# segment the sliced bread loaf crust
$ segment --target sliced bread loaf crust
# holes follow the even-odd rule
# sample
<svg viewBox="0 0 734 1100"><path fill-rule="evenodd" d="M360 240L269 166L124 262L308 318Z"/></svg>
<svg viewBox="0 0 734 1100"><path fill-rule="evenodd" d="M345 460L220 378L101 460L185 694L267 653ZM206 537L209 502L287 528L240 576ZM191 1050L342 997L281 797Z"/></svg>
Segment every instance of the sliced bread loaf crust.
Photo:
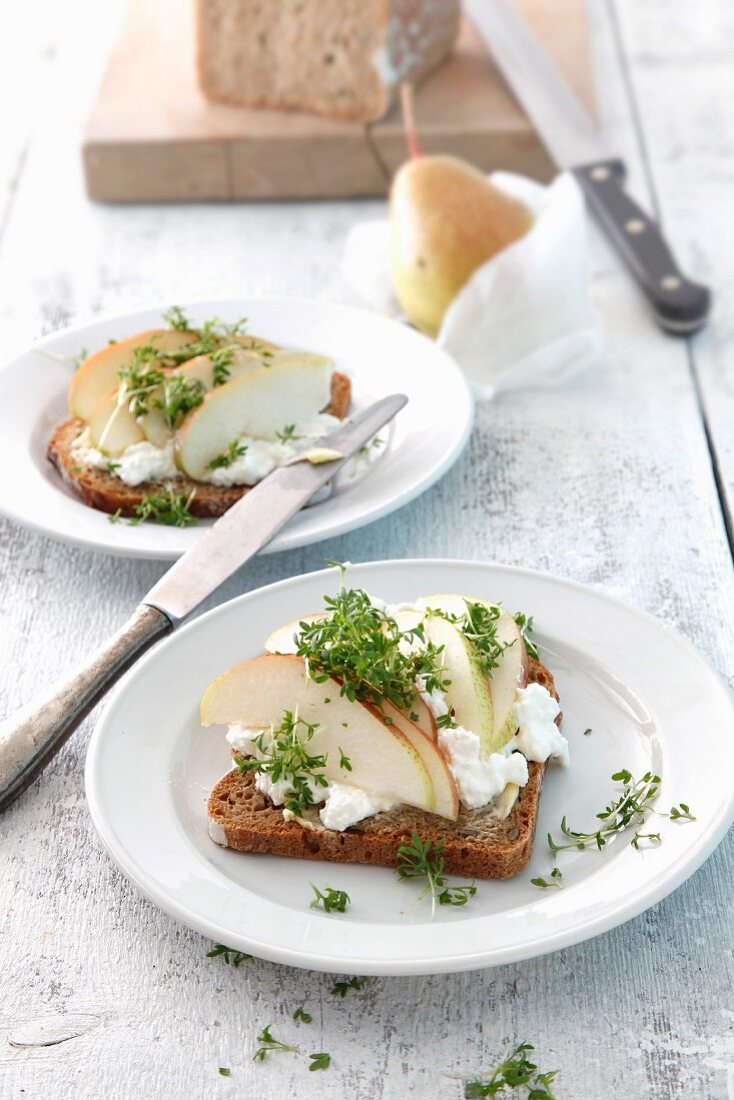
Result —
<svg viewBox="0 0 734 1100"><path fill-rule="evenodd" d="M161 482L145 482L133 487L127 485L119 478L104 470L77 465L73 453L73 445L87 425L75 417L61 424L55 431L48 445L47 457L72 492L88 506L109 514L117 512L126 517L134 517L136 508L145 496L155 495L161 488ZM189 503L189 511L195 518L214 518L223 515L232 505L250 490L247 486L220 487L192 480L183 476L164 483L189 496L195 489L195 494ZM335 371L331 380L331 401L324 411L343 419L346 415L350 402L351 388L349 377Z"/></svg>
<svg viewBox="0 0 734 1100"><path fill-rule="evenodd" d="M455 823L408 806L376 814L341 832L318 828L311 829L283 819L282 810L276 807L256 789L253 773L241 773L236 768L226 774L214 788L208 802L208 813L221 842L238 851L269 854L340 863L372 864L390 867L397 865L399 847L415 832L424 840L444 842L443 852L448 873L482 879L511 877L523 870L531 856L546 765L529 762L529 783L522 789L510 814L502 820L484 810L461 810ZM553 677L549 670L539 662L531 661L529 681L542 684L557 698Z"/></svg>
<svg viewBox="0 0 734 1100"><path fill-rule="evenodd" d="M416 83L441 62L453 45L459 23L459 0L279 0L265 4L260 0L197 0L198 73L201 90L207 98L242 106L297 110L363 121L375 120L385 114L401 81Z"/></svg>

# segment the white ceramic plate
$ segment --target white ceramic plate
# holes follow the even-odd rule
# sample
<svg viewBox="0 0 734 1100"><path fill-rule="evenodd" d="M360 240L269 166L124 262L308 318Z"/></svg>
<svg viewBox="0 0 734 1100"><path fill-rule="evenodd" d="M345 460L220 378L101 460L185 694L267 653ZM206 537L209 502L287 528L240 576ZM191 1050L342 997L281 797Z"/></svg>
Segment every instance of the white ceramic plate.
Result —
<svg viewBox="0 0 734 1100"><path fill-rule="evenodd" d="M544 787L535 850L529 868L512 880L480 883L476 897L463 909L438 908L432 921L428 902L417 903L417 885L400 881L390 869L318 863L234 852L217 847L207 835L206 800L212 786L231 765L222 731L198 725L199 698L212 679L237 661L258 654L270 628L320 607L322 594L336 590L334 570L305 575L255 591L206 614L155 649L130 675L109 705L92 738L86 772L87 797L99 836L122 871L146 896L170 914L215 941L285 964L355 974L421 974L484 967L536 956L596 935L643 911L682 883L716 847L734 816L732 696L692 647L648 616L598 591L547 575L481 563L418 560L353 566L348 581L392 602L440 591L460 591L502 600L507 608L534 614L543 657L556 675L572 757L571 769L550 768ZM589 829L613 792L612 774L624 766L638 776L651 767L663 776L658 809L686 801L698 820L681 825L659 817L650 829L663 835L661 846L636 852L625 835L615 838L607 849L566 852L560 859L564 888L539 890L529 880L552 869L545 836L566 814L573 827ZM312 910L310 881L348 891L352 904L343 917Z"/></svg>
<svg viewBox="0 0 734 1100"><path fill-rule="evenodd" d="M231 321L245 315L249 318L248 330L286 346L300 347L331 356L337 368L352 377L354 412L390 392L405 392L410 402L383 434L387 444L373 462L348 466L329 500L299 512L268 546L266 552L291 549L347 532L384 516L415 498L444 474L461 453L472 427L473 405L469 388L454 361L430 340L406 326L373 313L326 302L284 298L244 299L184 303L185 312L198 324L215 315ZM51 431L68 416L65 397L73 368L58 358L77 356L83 347L90 352L109 342L160 324L164 306L106 318L55 334L8 364L0 372L3 396L0 406L0 469L14 472L1 483L0 511L18 522L60 540L117 555L172 560L187 550L208 521L183 530L154 524L110 524L106 515L82 504L71 494L44 456Z"/></svg>

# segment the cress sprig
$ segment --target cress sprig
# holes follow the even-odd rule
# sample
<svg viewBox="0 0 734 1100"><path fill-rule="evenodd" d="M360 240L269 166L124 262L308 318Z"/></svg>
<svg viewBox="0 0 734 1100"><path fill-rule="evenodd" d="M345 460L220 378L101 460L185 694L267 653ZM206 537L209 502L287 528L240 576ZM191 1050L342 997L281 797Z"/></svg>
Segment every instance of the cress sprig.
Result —
<svg viewBox="0 0 734 1100"><path fill-rule="evenodd" d="M497 624L500 614L500 607L466 599L464 599L466 611L461 615L431 608L432 613L440 616L455 625L465 636L472 645L478 663L485 675L491 676L492 670L498 666L500 657L508 645L497 638Z"/></svg>
<svg viewBox="0 0 734 1100"><path fill-rule="evenodd" d="M325 682L330 676L340 682L340 693L351 700L358 699L380 707L385 700L401 710L410 712L415 693L416 678L421 677L426 691L444 690L448 683L440 659L442 648L426 641L422 624L403 632L393 617L374 604L364 589L344 587L344 566L337 566L341 571L341 582L337 596L325 598L327 617L309 622L300 622L297 653L305 660L309 676L317 682ZM417 651L410 644L416 638L426 645Z"/></svg>
<svg viewBox="0 0 734 1100"><path fill-rule="evenodd" d="M637 827L643 826L651 814L675 820L696 821L688 805L684 803L673 806L668 813L654 809L653 804L659 792L660 776L648 771L639 779L635 779L629 770L623 769L612 775L612 781L624 784L619 798L610 801L603 811L595 816L604 823L597 829L587 832L571 829L564 815L560 827L561 832L567 839L566 843L557 841L548 833L548 844L554 855L561 851L572 849L584 850L588 846L594 846L600 851L612 836L622 833L633 824L637 829L630 843L639 850L641 841L647 840L653 843L661 843L661 835L657 833L641 833Z"/></svg>
<svg viewBox="0 0 734 1100"><path fill-rule="evenodd" d="M204 401L205 389L203 382L198 379L188 379L182 374L170 373L164 377L162 384L162 396L152 398L152 404L163 411L168 426L174 428L185 415Z"/></svg>
<svg viewBox="0 0 734 1100"><path fill-rule="evenodd" d="M218 456L211 460L208 464L208 469L228 468L240 457L244 456L248 450L247 445L234 440L228 446L227 450Z"/></svg>
<svg viewBox="0 0 734 1100"><path fill-rule="evenodd" d="M494 1097L507 1090L524 1089L528 1100L556 1100L550 1086L558 1074L557 1070L537 1074L538 1066L527 1057L535 1049L531 1044L521 1043L498 1065L487 1079L466 1082L464 1093L465 1100L480 1100L480 1098Z"/></svg>
<svg viewBox="0 0 734 1100"><path fill-rule="evenodd" d="M263 758L235 756L235 761L241 772L251 772L268 775L272 782L287 781L289 786L284 805L289 810L300 817L314 802L312 786L327 788L329 783L323 772L327 756L310 754L307 748L319 724L311 724L300 718L296 712L286 711L279 727L265 731L254 738L254 743Z"/></svg>
<svg viewBox="0 0 734 1100"><path fill-rule="evenodd" d="M534 628L534 621L533 616L528 616L521 612L517 612L514 616L514 620L520 629L529 657L535 660L540 660L539 652L536 645L529 636L532 632Z"/></svg>
<svg viewBox="0 0 734 1100"><path fill-rule="evenodd" d="M193 490L188 495L171 487L163 487L153 495L143 495L139 503L134 506L135 517L127 519L128 525L137 525L150 519L168 526L186 527L197 524L196 517L191 514L190 507L197 490ZM113 523L119 522L123 514L119 508L115 513L108 515L108 522Z"/></svg>
<svg viewBox="0 0 734 1100"><path fill-rule="evenodd" d="M164 381L165 373L160 367L159 351L150 344L133 349L129 365L118 370L120 385L118 397L119 404L127 404L131 414L135 417L147 415L149 402L152 395Z"/></svg>
<svg viewBox="0 0 734 1100"><path fill-rule="evenodd" d="M277 1052L287 1052L298 1053L298 1048L284 1043L276 1039L272 1034L269 1025L263 1028L261 1032L257 1037L257 1042L261 1044L256 1050L253 1056L253 1061L263 1062L268 1053Z"/></svg>
<svg viewBox="0 0 734 1100"><path fill-rule="evenodd" d="M237 969L244 962L252 959L251 955L245 953L221 944L215 944L213 948L206 953L206 958L222 957L225 963L231 964Z"/></svg>
<svg viewBox="0 0 734 1100"><path fill-rule="evenodd" d="M444 874L445 861L443 855L444 841L425 841L417 834L413 833L409 844L405 843L398 848L398 860L396 871L400 879L425 878L428 882L419 896L419 901L430 894L433 917L437 900L440 905L463 906L477 893L475 883L449 887Z"/></svg>
<svg viewBox="0 0 734 1100"><path fill-rule="evenodd" d="M311 882L310 884L315 895L314 899L310 904L310 908L316 909L322 907L326 913L335 912L345 913L351 899L349 895L346 891L336 889L326 885L323 892L317 888L315 884Z"/></svg>
<svg viewBox="0 0 734 1100"><path fill-rule="evenodd" d="M360 976L350 976L336 981L330 991L332 995L345 998L350 990L361 991L370 980L370 977Z"/></svg>

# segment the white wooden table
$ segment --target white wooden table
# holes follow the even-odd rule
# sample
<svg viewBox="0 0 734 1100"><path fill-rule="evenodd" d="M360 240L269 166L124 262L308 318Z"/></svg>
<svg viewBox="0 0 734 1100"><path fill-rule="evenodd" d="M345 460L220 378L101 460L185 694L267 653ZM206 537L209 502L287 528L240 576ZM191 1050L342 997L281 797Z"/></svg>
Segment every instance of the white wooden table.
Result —
<svg viewBox="0 0 734 1100"><path fill-rule="evenodd" d="M0 1097L208 1097L460 1097L462 1085L444 1074L472 1074L492 1066L510 1043L535 1043L542 1068L559 1068L558 1096L583 1100L619 1095L686 1099L734 1097L731 836L689 882L651 911L592 941L535 961L457 976L375 980L343 1000L330 995L330 978L253 960L236 969L204 956L211 945L141 900L100 848L85 808L81 770L93 717L27 795L0 822ZM661 214L690 272L716 286L718 307L711 327L689 344L658 334L638 295L601 238L593 239L593 293L606 321L608 356L597 372L565 390L519 394L480 408L475 436L462 459L443 481L401 513L328 544L258 560L224 596L321 566L326 556L355 560L408 555L493 559L557 572L627 597L686 635L724 675L734 669L734 589L727 526L734 490L734 230L730 212L734 159L730 107L734 93L734 13L726 0L590 0L601 115L610 139L629 162L633 191ZM380 203L99 208L85 202L76 152L83 118L111 39L120 2L29 0L14 11L16 40L6 47L0 89L9 120L0 154L0 313L8 348L98 310L245 292L289 292L349 301L337 264L346 232L355 219L373 217ZM163 570L159 564L127 562L68 548L4 523L1 527L0 683L6 711L64 673L117 624ZM300 1004L315 1016L307 1046L333 1054L330 1071L314 1075L289 1054L253 1064L254 1037L264 1024L291 1035L290 1014Z"/></svg>

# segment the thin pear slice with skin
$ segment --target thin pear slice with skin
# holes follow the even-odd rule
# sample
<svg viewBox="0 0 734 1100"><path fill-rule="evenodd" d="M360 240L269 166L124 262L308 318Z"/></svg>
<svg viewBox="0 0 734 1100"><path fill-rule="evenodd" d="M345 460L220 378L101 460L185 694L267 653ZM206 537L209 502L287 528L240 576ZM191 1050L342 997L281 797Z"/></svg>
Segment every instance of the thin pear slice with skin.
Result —
<svg viewBox="0 0 734 1100"><path fill-rule="evenodd" d="M482 670L472 645L458 628L439 615L428 614L425 619L426 638L438 647L443 647L440 660L449 681L445 692L447 705L454 715L457 724L477 735L480 739L480 756L485 757L496 750L493 734L493 711L488 679Z"/></svg>
<svg viewBox="0 0 734 1100"><path fill-rule="evenodd" d="M141 427L146 438L156 446L163 447L174 436L174 429L168 422L165 411L155 403L164 399L164 389L162 384L152 392L147 403L147 412L140 419ZM175 370L169 372L168 377L181 376L188 382L199 382L203 388L203 393L210 392L214 388L214 368L211 354L194 357ZM264 360L255 351L233 346L231 360L227 365L228 375L226 381L243 376L253 370L265 366Z"/></svg>
<svg viewBox="0 0 734 1100"><path fill-rule="evenodd" d="M91 444L104 454L113 457L122 454L129 446L144 441L145 437L140 426L130 410L127 402L118 400L119 391L115 390L102 399L94 411L89 423L89 436Z"/></svg>
<svg viewBox="0 0 734 1100"><path fill-rule="evenodd" d="M410 720L433 742L437 742L437 728L435 716L423 699L416 693L405 715Z"/></svg>
<svg viewBox="0 0 734 1100"><path fill-rule="evenodd" d="M210 462L224 451L231 441L247 436L273 441L286 424L303 422L317 415L329 403L333 363L329 358L305 353L292 353L267 366L250 372L211 391L200 405L189 414L178 434L176 460L180 470L196 480L201 480L208 470Z"/></svg>
<svg viewBox="0 0 734 1100"><path fill-rule="evenodd" d="M512 616L504 608L478 597L472 597L455 594L437 594L420 598L419 603L443 612L460 616L466 612L466 601L482 604L499 612L496 622L496 637L498 642L505 647L499 658L497 667L492 670L488 678L493 710L493 741L497 747L496 751L507 743L517 731L518 727L513 705L515 701L517 689L527 686L529 660L522 632Z"/></svg>
<svg viewBox="0 0 734 1100"><path fill-rule="evenodd" d="M69 407L72 414L86 421L90 420L101 400L109 394L119 383L119 371L130 365L135 350L150 345L163 352L172 352L197 339L196 333L176 330L152 329L108 345L87 358L76 371L71 381L68 396Z"/></svg>
<svg viewBox="0 0 734 1100"><path fill-rule="evenodd" d="M528 656L522 633L512 616L502 608L496 626L496 639L505 646L497 667L493 669L490 679L490 691L492 695L495 720L495 740L503 746L513 737L519 728L514 708L518 688L524 688L528 681Z"/></svg>
<svg viewBox="0 0 734 1100"><path fill-rule="evenodd" d="M422 758L433 784L435 799L434 813L453 821L457 819L459 807L459 795L457 786L444 755L434 740L430 739L422 729L402 712L384 700L380 709L386 720L394 725L414 746Z"/></svg>
<svg viewBox="0 0 734 1100"><path fill-rule="evenodd" d="M376 708L341 696L339 683L329 678L320 684L308 678L303 660L297 657L267 654L234 666L211 684L201 700L201 721L204 726L239 723L246 727L265 729L279 726L286 711L296 713L304 722L317 725L309 743L309 754L326 756L324 774L333 781L345 783L345 772L340 763L344 755L349 761L352 769L346 774L348 783L363 790L374 792L429 812L435 812L436 799L431 779L421 756L409 739L399 729L386 725Z"/></svg>

